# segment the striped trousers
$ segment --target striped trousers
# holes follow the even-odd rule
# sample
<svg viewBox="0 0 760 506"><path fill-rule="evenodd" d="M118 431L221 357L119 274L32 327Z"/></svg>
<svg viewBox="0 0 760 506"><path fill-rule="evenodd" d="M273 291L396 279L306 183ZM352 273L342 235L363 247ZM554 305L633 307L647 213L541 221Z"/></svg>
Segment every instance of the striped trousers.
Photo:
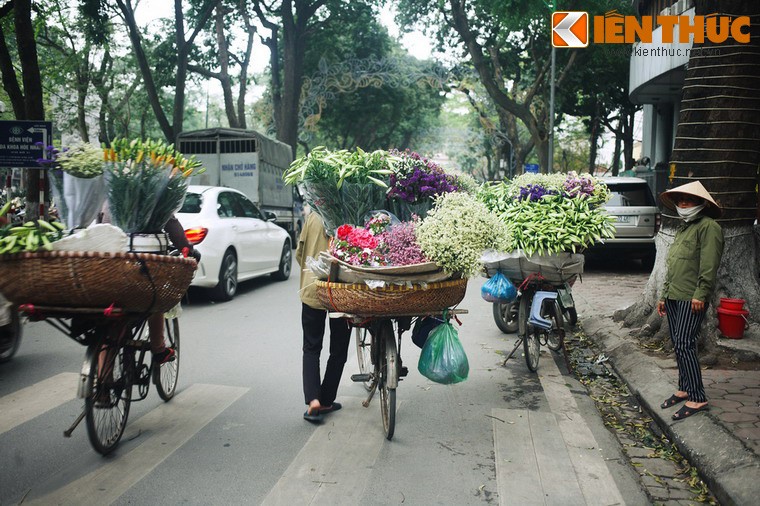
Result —
<svg viewBox="0 0 760 506"><path fill-rule="evenodd" d="M688 392L688 400L699 403L707 402L697 355L697 341L701 325L704 319L707 309L696 313L691 310L691 300L677 300L665 299L665 305L671 338L674 348L679 374L679 390Z"/></svg>

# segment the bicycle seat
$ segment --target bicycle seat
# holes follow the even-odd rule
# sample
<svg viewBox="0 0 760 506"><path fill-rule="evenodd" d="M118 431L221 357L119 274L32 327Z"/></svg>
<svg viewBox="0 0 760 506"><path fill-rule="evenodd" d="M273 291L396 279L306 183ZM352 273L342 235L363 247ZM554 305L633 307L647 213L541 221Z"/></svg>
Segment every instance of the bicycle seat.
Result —
<svg viewBox="0 0 760 506"><path fill-rule="evenodd" d="M543 317L541 314L541 309L543 301L549 299L556 300L557 296L557 292L541 291L537 291L534 296L531 307L530 316L528 320L528 324L538 327L544 330L548 330L552 328L552 321Z"/></svg>

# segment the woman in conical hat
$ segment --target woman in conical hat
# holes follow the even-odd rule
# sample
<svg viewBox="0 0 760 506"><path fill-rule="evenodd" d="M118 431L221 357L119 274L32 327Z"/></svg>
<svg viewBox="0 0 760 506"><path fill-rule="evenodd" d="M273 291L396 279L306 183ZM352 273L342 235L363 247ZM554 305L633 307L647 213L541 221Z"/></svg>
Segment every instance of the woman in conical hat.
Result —
<svg viewBox="0 0 760 506"><path fill-rule="evenodd" d="M680 420L698 412L707 410L708 406L697 356L697 340L715 282L723 250L723 229L713 220L722 214L722 209L700 182L696 181L664 192L659 197L665 207L675 211L684 224L676 233L674 241L668 250L666 279L657 305L658 315L667 316L679 372L678 390L661 404L661 408L666 409L685 401L685 405L671 416L675 420Z"/></svg>

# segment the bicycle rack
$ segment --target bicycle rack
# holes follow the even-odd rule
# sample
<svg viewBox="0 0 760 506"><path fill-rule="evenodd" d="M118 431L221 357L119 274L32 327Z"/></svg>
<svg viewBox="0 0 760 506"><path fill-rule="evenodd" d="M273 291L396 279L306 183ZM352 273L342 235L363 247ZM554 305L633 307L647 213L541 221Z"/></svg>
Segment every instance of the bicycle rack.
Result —
<svg viewBox="0 0 760 506"><path fill-rule="evenodd" d="M548 299L553 300L557 299L557 292L541 291L537 291L535 294L531 305L530 316L528 320L528 324L538 327L544 330L550 330L552 327L552 321L543 317L541 314L541 309L543 301Z"/></svg>

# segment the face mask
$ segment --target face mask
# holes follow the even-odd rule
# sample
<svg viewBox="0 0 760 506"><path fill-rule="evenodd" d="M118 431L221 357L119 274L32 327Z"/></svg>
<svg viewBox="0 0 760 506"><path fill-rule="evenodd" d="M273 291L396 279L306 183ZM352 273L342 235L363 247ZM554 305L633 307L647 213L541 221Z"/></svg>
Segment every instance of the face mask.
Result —
<svg viewBox="0 0 760 506"><path fill-rule="evenodd" d="M689 222L695 219L700 212L706 205L706 203L693 207L683 208L676 206L676 210L678 214L685 222Z"/></svg>

